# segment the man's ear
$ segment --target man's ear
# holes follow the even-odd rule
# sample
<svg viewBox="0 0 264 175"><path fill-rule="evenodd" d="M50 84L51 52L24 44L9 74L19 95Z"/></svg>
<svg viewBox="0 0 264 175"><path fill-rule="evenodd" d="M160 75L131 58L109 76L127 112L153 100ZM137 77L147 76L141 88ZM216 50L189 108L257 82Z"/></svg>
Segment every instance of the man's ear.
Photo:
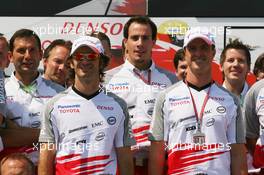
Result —
<svg viewBox="0 0 264 175"><path fill-rule="evenodd" d="M216 49L214 47L213 52L213 59L215 57L216 53Z"/></svg>
<svg viewBox="0 0 264 175"><path fill-rule="evenodd" d="M124 37L123 42L126 49L127 46L127 39L125 38Z"/></svg>
<svg viewBox="0 0 264 175"><path fill-rule="evenodd" d="M47 66L48 58L43 58L43 61L44 71Z"/></svg>
<svg viewBox="0 0 264 175"><path fill-rule="evenodd" d="M11 63L13 63L13 52L9 51L8 52L8 58Z"/></svg>
<svg viewBox="0 0 264 175"><path fill-rule="evenodd" d="M216 49L214 48L212 48L212 53L213 51L211 60L214 60L216 53Z"/></svg>
<svg viewBox="0 0 264 175"><path fill-rule="evenodd" d="M40 60L42 60L43 56L43 50L41 48L39 53L40 57Z"/></svg>
<svg viewBox="0 0 264 175"><path fill-rule="evenodd" d="M70 62L67 64L69 64L71 69L75 69L74 68L73 60L72 59L68 61Z"/></svg>
<svg viewBox="0 0 264 175"><path fill-rule="evenodd" d="M7 59L6 57L7 61L6 68L9 66L10 62L11 53L12 52L8 51L7 55Z"/></svg>

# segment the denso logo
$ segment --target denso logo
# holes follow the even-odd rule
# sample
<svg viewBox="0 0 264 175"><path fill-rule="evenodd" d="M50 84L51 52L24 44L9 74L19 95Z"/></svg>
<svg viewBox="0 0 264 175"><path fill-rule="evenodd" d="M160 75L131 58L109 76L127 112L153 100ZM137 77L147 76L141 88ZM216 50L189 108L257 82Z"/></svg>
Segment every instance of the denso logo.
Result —
<svg viewBox="0 0 264 175"><path fill-rule="evenodd" d="M99 105L98 104L97 109L102 110L114 110L114 108L110 106L103 106Z"/></svg>
<svg viewBox="0 0 264 175"><path fill-rule="evenodd" d="M98 30L104 33L107 33L111 35L119 35L122 31L123 27L123 23L118 22L114 23L105 22L101 23L100 22L95 23L84 21L75 22L73 21L65 21L63 26L62 27L61 34L85 34L85 31L90 31L88 30L94 31Z"/></svg>
<svg viewBox="0 0 264 175"><path fill-rule="evenodd" d="M80 112L79 107L80 109L80 105L79 104L76 104L72 105L58 105L59 112L62 113L79 113Z"/></svg>

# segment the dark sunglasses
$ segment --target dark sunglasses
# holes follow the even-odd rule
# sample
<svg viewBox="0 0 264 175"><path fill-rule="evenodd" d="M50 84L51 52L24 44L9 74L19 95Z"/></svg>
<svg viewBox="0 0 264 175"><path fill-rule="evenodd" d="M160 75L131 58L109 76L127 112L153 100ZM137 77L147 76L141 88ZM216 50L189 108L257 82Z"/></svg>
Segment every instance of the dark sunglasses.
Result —
<svg viewBox="0 0 264 175"><path fill-rule="evenodd" d="M99 57L99 54L95 53L86 53L88 54L81 53L75 53L77 54L73 55L74 59L78 61L79 61L83 59L93 60Z"/></svg>

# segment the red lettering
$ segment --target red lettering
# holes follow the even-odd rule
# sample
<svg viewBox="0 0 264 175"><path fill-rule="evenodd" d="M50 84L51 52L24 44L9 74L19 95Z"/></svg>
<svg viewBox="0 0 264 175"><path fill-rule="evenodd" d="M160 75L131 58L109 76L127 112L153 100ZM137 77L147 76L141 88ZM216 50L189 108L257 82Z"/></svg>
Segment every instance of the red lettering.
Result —
<svg viewBox="0 0 264 175"><path fill-rule="evenodd" d="M110 34L115 35L116 35L120 34L123 28L123 24L121 23L116 23L112 25L110 29Z"/></svg>
<svg viewBox="0 0 264 175"><path fill-rule="evenodd" d="M63 27L61 31L61 34L68 34L70 33L81 34L85 32L90 31L88 32L100 31L104 33L109 33L112 35L118 35L122 32L123 28L123 24L121 23L116 23L112 24L108 22L101 23L101 24L97 22L98 23L88 22L81 22L73 23L75 22L66 21L65 23L64 21Z"/></svg>
<svg viewBox="0 0 264 175"><path fill-rule="evenodd" d="M97 109L106 110L113 110L115 108L108 106L97 106Z"/></svg>
<svg viewBox="0 0 264 175"><path fill-rule="evenodd" d="M107 27L108 29L110 25L110 23L103 23L101 26L101 30L102 28L101 32L105 33L109 32L108 31Z"/></svg>
<svg viewBox="0 0 264 175"><path fill-rule="evenodd" d="M80 112L79 109L63 109L59 110L60 112L61 113L74 113L78 112L79 113Z"/></svg>
<svg viewBox="0 0 264 175"><path fill-rule="evenodd" d="M188 101L181 101L179 102L171 103L172 106L182 105L186 104L190 104L190 102Z"/></svg>
<svg viewBox="0 0 264 175"><path fill-rule="evenodd" d="M99 25L97 22L94 28L93 23L89 22L91 23L88 23L86 31L93 32L96 30L99 30L98 24Z"/></svg>
<svg viewBox="0 0 264 175"><path fill-rule="evenodd" d="M78 24L76 28L76 34L81 34L85 33L84 27L81 25L86 23L81 22L78 22Z"/></svg>
<svg viewBox="0 0 264 175"><path fill-rule="evenodd" d="M62 31L61 29L61 34L67 34L71 32L74 26L74 23L72 22L65 22Z"/></svg>

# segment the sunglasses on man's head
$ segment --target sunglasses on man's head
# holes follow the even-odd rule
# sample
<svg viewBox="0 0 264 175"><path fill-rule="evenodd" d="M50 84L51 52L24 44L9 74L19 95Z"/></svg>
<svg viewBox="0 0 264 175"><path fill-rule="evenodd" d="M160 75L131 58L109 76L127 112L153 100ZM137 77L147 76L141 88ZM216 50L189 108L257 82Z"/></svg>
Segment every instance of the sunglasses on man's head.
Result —
<svg viewBox="0 0 264 175"><path fill-rule="evenodd" d="M98 58L99 56L99 54L95 53L86 53L88 54L84 53L77 53L73 56L75 60L76 59L78 61L84 59L88 59L92 60Z"/></svg>

